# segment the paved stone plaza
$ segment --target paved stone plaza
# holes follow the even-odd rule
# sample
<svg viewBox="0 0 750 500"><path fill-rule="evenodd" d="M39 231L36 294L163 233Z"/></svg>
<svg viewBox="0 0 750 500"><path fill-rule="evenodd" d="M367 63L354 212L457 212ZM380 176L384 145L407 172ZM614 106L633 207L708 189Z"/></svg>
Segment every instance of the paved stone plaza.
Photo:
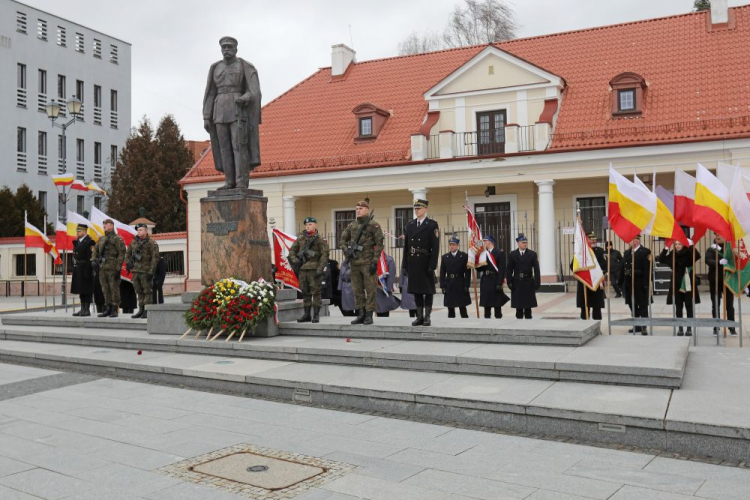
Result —
<svg viewBox="0 0 750 500"><path fill-rule="evenodd" d="M216 484L193 482L163 473L170 465L233 446L247 445L354 466L352 470L291 497L301 500L406 499L444 500L499 499L565 500L582 499L678 500L691 498L744 499L750 497L750 470L618 449L596 447L385 418L370 414L352 413L82 375L69 374L10 364L0 364L0 498L6 500L56 499L77 500L173 499L220 500L255 498L244 492L230 493Z"/></svg>

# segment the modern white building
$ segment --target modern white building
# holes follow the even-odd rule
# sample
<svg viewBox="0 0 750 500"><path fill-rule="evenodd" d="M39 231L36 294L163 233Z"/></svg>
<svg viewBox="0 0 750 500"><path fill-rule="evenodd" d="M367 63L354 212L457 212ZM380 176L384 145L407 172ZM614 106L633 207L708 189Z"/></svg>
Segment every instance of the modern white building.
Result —
<svg viewBox="0 0 750 500"><path fill-rule="evenodd" d="M6 185L14 190L25 183L36 193L51 217L64 209L58 202L57 192L50 176L67 171L88 182L93 180L106 189L109 185L110 173L129 134L131 121L131 44L13 0L0 0L0 124L0 187ZM51 99L60 104L62 109L56 124L67 124L72 118L64 106L72 96L82 101L82 112L74 124L68 127L64 138L62 129L54 126L44 110ZM93 194L75 192L67 204L68 209L81 213L101 204L101 199Z"/></svg>

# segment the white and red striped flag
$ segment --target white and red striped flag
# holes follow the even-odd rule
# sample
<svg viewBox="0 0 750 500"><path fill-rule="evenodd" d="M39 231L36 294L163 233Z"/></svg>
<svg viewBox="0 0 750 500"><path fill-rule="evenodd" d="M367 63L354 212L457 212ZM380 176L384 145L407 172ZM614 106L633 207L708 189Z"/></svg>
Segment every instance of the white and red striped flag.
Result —
<svg viewBox="0 0 750 500"><path fill-rule="evenodd" d="M378 282L386 296L390 296L386 282L389 275L389 269L387 263L386 255L384 250L383 250L378 260L377 269Z"/></svg>
<svg viewBox="0 0 750 500"><path fill-rule="evenodd" d="M284 232L274 227L273 232L273 240L274 260L276 268L275 280L289 287L300 291L300 287L299 280L287 258L289 250L297 238Z"/></svg>
<svg viewBox="0 0 750 500"><path fill-rule="evenodd" d="M486 253L483 247L482 235L481 230L474 214L470 207L466 204L464 207L467 213L468 233L469 237L468 246L468 258L467 267L470 268L480 267L486 264L487 260Z"/></svg>
<svg viewBox="0 0 750 500"><path fill-rule="evenodd" d="M577 220L576 225L574 245L574 254L573 271L574 277L584 284L589 289L596 291L604 280L604 274L592 250L589 245L588 239L579 220Z"/></svg>
<svg viewBox="0 0 750 500"><path fill-rule="evenodd" d="M674 199L674 216L678 223L693 228L692 241L696 242L700 240L706 231L706 227L697 227L693 219L693 213L695 205L696 179L692 176L679 169L675 169Z"/></svg>

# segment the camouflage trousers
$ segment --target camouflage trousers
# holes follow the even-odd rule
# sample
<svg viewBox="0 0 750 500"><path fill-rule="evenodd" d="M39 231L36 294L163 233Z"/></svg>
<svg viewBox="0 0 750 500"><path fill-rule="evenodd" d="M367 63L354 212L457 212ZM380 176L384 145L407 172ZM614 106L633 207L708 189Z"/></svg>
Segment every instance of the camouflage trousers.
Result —
<svg viewBox="0 0 750 500"><path fill-rule="evenodd" d="M116 271L108 270L99 270L99 279L103 295L105 300L105 304L119 308L120 302L120 268Z"/></svg>
<svg viewBox="0 0 750 500"><path fill-rule="evenodd" d="M322 303L321 292L321 277L315 277L316 270L312 269L310 270L301 270L299 273L299 282L303 297L303 303L304 307L321 307Z"/></svg>
<svg viewBox="0 0 750 500"><path fill-rule="evenodd" d="M132 276L132 281L137 297L139 307L152 303L153 298L152 287L152 279L147 279L148 274L137 272L139 273L134 272Z"/></svg>
<svg viewBox="0 0 750 500"><path fill-rule="evenodd" d="M364 309L369 312L375 312L376 306L377 274L370 273L370 268L371 264L368 262L354 262L351 266L351 278L353 290L355 298L355 304L358 310Z"/></svg>

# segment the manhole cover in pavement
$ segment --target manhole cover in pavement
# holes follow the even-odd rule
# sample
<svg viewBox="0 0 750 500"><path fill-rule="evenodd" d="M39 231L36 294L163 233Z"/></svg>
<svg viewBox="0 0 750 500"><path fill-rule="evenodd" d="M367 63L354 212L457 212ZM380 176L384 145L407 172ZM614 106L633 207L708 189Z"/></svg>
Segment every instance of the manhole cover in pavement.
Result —
<svg viewBox="0 0 750 500"><path fill-rule="evenodd" d="M270 490L279 490L301 482L325 472L323 468L265 456L252 453L238 453L193 466L193 471Z"/></svg>

